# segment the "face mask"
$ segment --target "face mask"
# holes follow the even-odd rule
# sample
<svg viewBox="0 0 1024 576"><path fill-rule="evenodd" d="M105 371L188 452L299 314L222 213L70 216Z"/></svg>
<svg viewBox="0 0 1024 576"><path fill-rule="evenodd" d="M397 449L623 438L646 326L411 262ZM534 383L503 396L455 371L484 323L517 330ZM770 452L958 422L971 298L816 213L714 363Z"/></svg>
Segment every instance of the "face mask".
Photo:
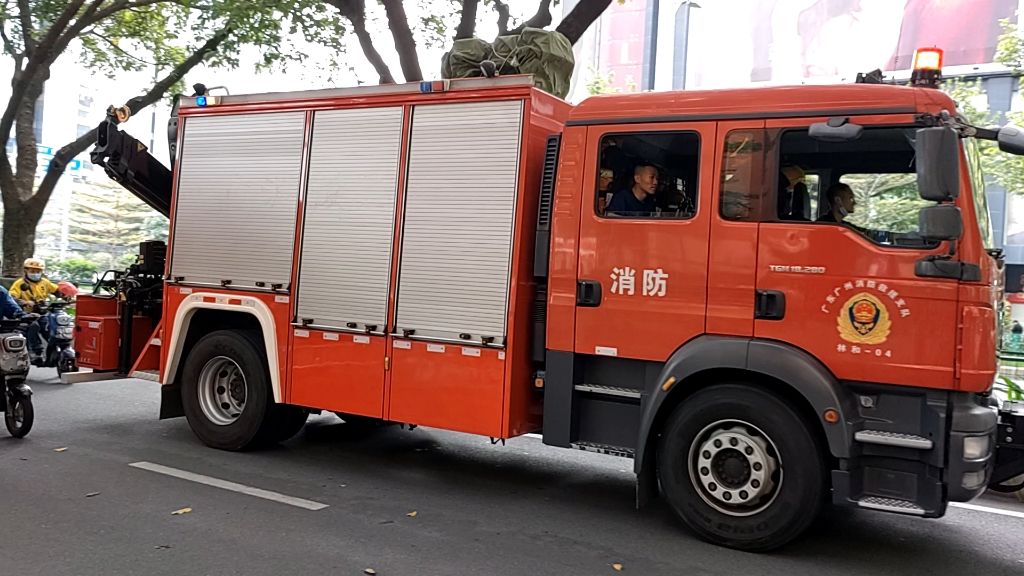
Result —
<svg viewBox="0 0 1024 576"><path fill-rule="evenodd" d="M43 274L39 273L35 273L37 274L29 274L27 275L30 281L36 282L40 280Z"/></svg>
<svg viewBox="0 0 1024 576"><path fill-rule="evenodd" d="M843 218L848 217L849 213L841 203L839 206L839 211Z"/></svg>

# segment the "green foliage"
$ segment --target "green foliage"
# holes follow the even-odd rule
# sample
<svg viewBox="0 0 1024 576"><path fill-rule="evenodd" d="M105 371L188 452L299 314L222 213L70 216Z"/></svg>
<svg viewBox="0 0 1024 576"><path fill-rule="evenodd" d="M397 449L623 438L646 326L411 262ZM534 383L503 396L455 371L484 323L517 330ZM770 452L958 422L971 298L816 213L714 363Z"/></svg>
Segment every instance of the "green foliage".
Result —
<svg viewBox="0 0 1024 576"><path fill-rule="evenodd" d="M47 275L54 280L66 280L79 285L92 282L95 276L100 270L100 265L91 261L79 258L70 258L65 260L57 262L51 265Z"/></svg>
<svg viewBox="0 0 1024 576"><path fill-rule="evenodd" d="M586 84L589 95L609 94L620 93L621 89L612 85L614 81L614 71L610 71L606 73L590 68L591 77ZM638 91L638 86L632 76L627 76L625 81L627 92L634 93Z"/></svg>
<svg viewBox="0 0 1024 576"><path fill-rule="evenodd" d="M121 269L124 257L128 256L133 263L140 242L147 239L146 221L155 215L151 209L118 185L112 183L105 186L97 186L91 189L76 192L72 202L69 229L69 240L85 248L89 259L103 269Z"/></svg>
<svg viewBox="0 0 1024 576"><path fill-rule="evenodd" d="M1007 400L1016 401L1024 401L1024 389L1008 377L1004 376L999 376L994 384L993 389L1007 396Z"/></svg>
<svg viewBox="0 0 1024 576"><path fill-rule="evenodd" d="M847 219L850 223L866 229L903 233L916 231L918 226L918 210L932 203L919 198L916 182L916 173L897 174L849 174L842 176L841 181L850 185L854 192L856 203L856 210Z"/></svg>

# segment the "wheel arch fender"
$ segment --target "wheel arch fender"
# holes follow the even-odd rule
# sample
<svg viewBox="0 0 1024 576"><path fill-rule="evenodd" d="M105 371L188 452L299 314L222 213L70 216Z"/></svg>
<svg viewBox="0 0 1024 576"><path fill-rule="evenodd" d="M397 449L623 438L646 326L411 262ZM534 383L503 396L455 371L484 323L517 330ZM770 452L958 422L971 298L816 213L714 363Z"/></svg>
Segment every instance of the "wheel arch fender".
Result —
<svg viewBox="0 0 1024 576"><path fill-rule="evenodd" d="M179 305L175 313L168 349L168 357L162 383L164 386L175 384L175 379L182 357L191 322L196 313L201 310L217 310L250 315L258 321L266 352L267 364L274 400L277 404L282 402L282 396L275 320L269 306L260 299L249 296L240 296L212 293L194 292Z"/></svg>
<svg viewBox="0 0 1024 576"><path fill-rule="evenodd" d="M774 380L788 388L790 395L799 395L814 412L818 424L832 455L841 459L849 456L851 434L847 417L857 412L851 395L843 392L837 380L823 364L805 351L777 341L737 337L699 336L677 349L666 363L654 388L643 400L635 456L635 471L640 474L651 470L658 425L685 396L702 387L718 380L715 375L751 376ZM840 418L834 424L824 420L826 410L835 410Z"/></svg>

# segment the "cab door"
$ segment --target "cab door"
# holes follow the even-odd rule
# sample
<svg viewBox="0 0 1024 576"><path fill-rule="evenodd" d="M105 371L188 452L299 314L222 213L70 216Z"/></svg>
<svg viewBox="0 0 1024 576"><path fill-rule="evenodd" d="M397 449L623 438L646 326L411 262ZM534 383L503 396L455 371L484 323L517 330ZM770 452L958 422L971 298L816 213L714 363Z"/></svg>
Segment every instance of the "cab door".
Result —
<svg viewBox="0 0 1024 576"><path fill-rule="evenodd" d="M911 116L851 118L865 128L860 138L850 142L824 142L811 139L806 131L810 123L827 120L767 121L768 137L777 141L776 172L788 165L819 176L821 194L810 202L814 208L810 219L777 214L759 225L754 337L782 341L808 352L824 363L839 379L934 387L953 388L958 281L916 276L915 263L925 258L949 253L948 243L926 243L915 236L918 209L929 204L917 197ZM836 183L848 184L854 192L855 208L842 224L814 221L831 209L824 194Z"/></svg>
<svg viewBox="0 0 1024 576"><path fill-rule="evenodd" d="M580 229L575 352L657 361L665 361L677 347L705 331L711 187L714 177L715 122L592 127L588 129L583 202ZM602 214L599 199L608 192L599 190L599 173L613 174L611 193L632 189L634 168L641 163L654 163L660 174L655 213Z"/></svg>

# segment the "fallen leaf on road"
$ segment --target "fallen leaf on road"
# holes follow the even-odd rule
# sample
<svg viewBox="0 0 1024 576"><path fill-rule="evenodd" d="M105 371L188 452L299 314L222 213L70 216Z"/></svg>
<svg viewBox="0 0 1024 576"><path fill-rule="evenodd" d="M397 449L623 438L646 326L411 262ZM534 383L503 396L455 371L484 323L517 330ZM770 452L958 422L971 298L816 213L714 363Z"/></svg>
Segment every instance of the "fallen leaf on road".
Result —
<svg viewBox="0 0 1024 576"><path fill-rule="evenodd" d="M623 569L623 565L618 563L616 563L612 565L615 571L622 571Z"/></svg>
<svg viewBox="0 0 1024 576"><path fill-rule="evenodd" d="M173 546L169 545L159 545L155 546L155 549L159 550L164 549L169 549Z"/></svg>
<svg viewBox="0 0 1024 576"><path fill-rule="evenodd" d="M376 574L375 570L371 568L367 568L363 570L365 574L374 575Z"/></svg>
<svg viewBox="0 0 1024 576"><path fill-rule="evenodd" d="M171 514L174 515L181 515L186 514L191 512L193 510L189 507L187 507L172 512Z"/></svg>
<svg viewBox="0 0 1024 576"><path fill-rule="evenodd" d="M86 494L86 495L87 498L96 496L100 495L100 492L93 492L91 493Z"/></svg>
<svg viewBox="0 0 1024 576"><path fill-rule="evenodd" d="M417 511L413 511L409 513L406 515L409 517L416 517L418 513Z"/></svg>
<svg viewBox="0 0 1024 576"><path fill-rule="evenodd" d="M63 452L67 450L69 448L65 447L60 447L62 448L57 448L53 451L58 452Z"/></svg>

